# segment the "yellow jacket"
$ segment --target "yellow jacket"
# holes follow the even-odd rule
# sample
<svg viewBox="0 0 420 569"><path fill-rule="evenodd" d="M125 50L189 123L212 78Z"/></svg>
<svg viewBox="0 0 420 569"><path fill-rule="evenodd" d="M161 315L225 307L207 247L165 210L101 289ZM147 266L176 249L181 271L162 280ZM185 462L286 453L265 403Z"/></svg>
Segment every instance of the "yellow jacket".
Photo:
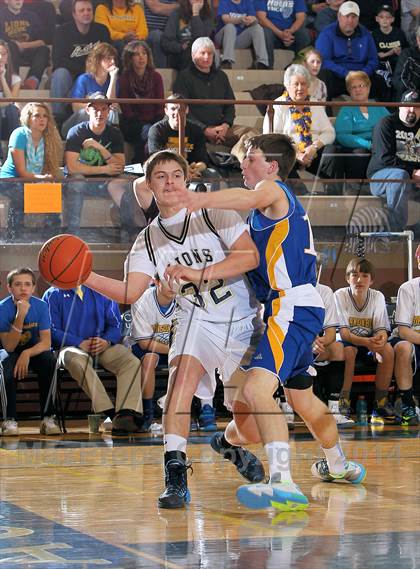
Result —
<svg viewBox="0 0 420 569"><path fill-rule="evenodd" d="M138 4L134 4L131 9L119 8L113 8L112 14L107 6L101 4L97 6L95 13L95 21L104 25L108 28L112 40L122 40L127 34L131 32L135 34L137 39L145 40L148 34L148 30L143 8Z"/></svg>

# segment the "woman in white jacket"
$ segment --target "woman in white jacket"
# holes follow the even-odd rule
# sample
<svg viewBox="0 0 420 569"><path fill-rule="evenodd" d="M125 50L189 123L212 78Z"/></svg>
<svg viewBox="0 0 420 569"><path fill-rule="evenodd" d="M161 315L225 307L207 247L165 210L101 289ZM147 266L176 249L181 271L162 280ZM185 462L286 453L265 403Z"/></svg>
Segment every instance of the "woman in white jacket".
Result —
<svg viewBox="0 0 420 569"><path fill-rule="evenodd" d="M304 169L315 175L325 178L332 178L341 177L341 170L336 162L328 159L326 149L335 141L335 131L327 115L323 106L310 106L309 87L311 79L309 71L301 65L295 63L286 69L284 77L285 92L275 101L290 101L291 105L274 105L274 117L273 132L286 134L290 136L295 143L297 159L295 166L289 175L289 179L298 178L298 169ZM263 130L265 134L270 132L268 113L264 120ZM306 187L302 184L292 184L298 193L306 193ZM335 194L337 189L331 189Z"/></svg>

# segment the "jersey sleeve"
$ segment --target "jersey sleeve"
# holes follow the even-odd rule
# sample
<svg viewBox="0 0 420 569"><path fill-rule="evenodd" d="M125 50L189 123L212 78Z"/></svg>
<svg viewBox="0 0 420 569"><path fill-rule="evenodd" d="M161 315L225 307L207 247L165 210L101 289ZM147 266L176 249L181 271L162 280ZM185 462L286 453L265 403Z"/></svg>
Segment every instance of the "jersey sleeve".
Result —
<svg viewBox="0 0 420 569"><path fill-rule="evenodd" d="M412 294L412 289L407 285L410 283L405 283L400 286L397 297L395 320L395 324L410 327L412 327L413 323L413 319L415 315L415 299Z"/></svg>
<svg viewBox="0 0 420 569"><path fill-rule="evenodd" d="M372 321L373 329L373 334L381 330L390 331L390 325L389 318L387 312L385 298L381 292L377 291L375 302L375 308L373 316L373 323Z"/></svg>
<svg viewBox="0 0 420 569"><path fill-rule="evenodd" d="M345 298L346 293L347 295L347 289L339 289L334 293L334 297L338 318L339 328L349 328L349 316L346 309Z"/></svg>
<svg viewBox="0 0 420 569"><path fill-rule="evenodd" d="M229 248L240 238L243 233L249 231L248 225L244 222L238 213L234 211L220 210L210 209L212 210L208 210L208 217L216 232L220 237L226 246Z"/></svg>
<svg viewBox="0 0 420 569"><path fill-rule="evenodd" d="M334 294L332 290L328 287L326 287L322 296L324 302L325 310L325 315L323 329L332 328L337 328L339 325L339 319L337 310L334 298Z"/></svg>
<svg viewBox="0 0 420 569"><path fill-rule="evenodd" d="M124 273L126 277L130 273L144 273L154 279L156 272L156 266L152 261L147 250L145 235L145 230L136 239L131 250L127 256L124 265Z"/></svg>
<svg viewBox="0 0 420 569"><path fill-rule="evenodd" d="M136 303L131 306L132 321L130 337L135 341L141 339L148 339L153 337L154 330L153 325L155 320L153 306L154 302L153 293L153 289L149 288Z"/></svg>

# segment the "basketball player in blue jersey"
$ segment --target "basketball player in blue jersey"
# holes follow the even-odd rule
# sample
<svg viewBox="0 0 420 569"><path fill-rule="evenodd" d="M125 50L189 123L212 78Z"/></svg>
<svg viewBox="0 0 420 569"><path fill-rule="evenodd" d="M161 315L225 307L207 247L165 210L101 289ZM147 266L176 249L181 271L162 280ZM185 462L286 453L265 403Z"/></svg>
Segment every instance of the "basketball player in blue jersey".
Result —
<svg viewBox="0 0 420 569"><path fill-rule="evenodd" d="M191 211L209 208L240 210L252 210L249 219L250 232L260 254L260 265L250 272L249 276L258 298L264 304L266 329L246 370L236 372L239 392L236 396L234 409L243 422L230 423L223 435L217 435L211 446L242 445L259 440L263 443L269 461L270 479L268 484L260 483L241 486L237 492L238 501L251 508L263 508L272 506L284 510L299 510L308 507L308 500L292 480L290 469L290 452L286 422L273 397L279 381L283 384L288 401L305 422L322 447L326 458L312 465L312 472L315 477L328 482L343 480L356 484L364 479L366 472L362 465L345 459L339 440L336 423L325 404L313 394L312 344L323 324L325 309L316 288L316 258L309 219L302 206L284 182L295 162L295 150L289 137L279 134L267 134L249 139L247 155L242 164L245 185L252 190L232 189L203 194L179 191L179 200ZM189 270L177 266L168 268L167 275L173 281L192 276Z"/></svg>

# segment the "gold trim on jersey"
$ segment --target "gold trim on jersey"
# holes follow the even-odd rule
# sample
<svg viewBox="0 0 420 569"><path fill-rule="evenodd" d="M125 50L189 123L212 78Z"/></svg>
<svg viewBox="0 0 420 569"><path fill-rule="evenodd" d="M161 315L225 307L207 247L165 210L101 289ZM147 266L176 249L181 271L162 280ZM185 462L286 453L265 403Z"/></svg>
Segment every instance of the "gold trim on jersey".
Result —
<svg viewBox="0 0 420 569"><path fill-rule="evenodd" d="M284 351L282 345L284 341L285 335L282 329L276 321L275 318L279 314L281 306L281 298L280 296L272 301L272 315L268 319L267 326L267 335L274 359L277 373L280 370L284 360Z"/></svg>
<svg viewBox="0 0 420 569"><path fill-rule="evenodd" d="M286 238L289 232L290 226L288 219L284 219L277 223L275 227L272 231L267 243L266 252L266 258L267 272L271 288L275 290L281 290L276 283L275 272L275 268L280 259L283 255L283 251L282 244Z"/></svg>

